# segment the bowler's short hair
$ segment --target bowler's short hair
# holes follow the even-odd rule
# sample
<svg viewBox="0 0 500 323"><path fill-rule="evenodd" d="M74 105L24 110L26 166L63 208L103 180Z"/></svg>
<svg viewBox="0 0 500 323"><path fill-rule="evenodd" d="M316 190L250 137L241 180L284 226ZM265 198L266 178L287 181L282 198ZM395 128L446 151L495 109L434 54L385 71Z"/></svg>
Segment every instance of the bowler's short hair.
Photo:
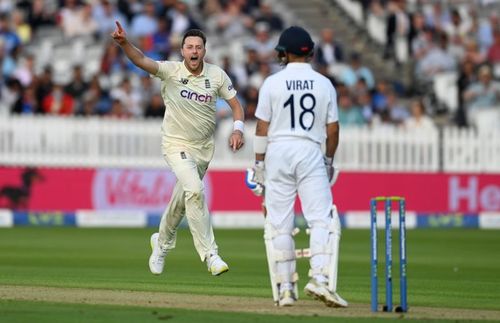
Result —
<svg viewBox="0 0 500 323"><path fill-rule="evenodd" d="M203 41L204 47L206 44L206 35L199 29L190 29L185 33L183 37L181 46L183 46L187 37L200 37Z"/></svg>

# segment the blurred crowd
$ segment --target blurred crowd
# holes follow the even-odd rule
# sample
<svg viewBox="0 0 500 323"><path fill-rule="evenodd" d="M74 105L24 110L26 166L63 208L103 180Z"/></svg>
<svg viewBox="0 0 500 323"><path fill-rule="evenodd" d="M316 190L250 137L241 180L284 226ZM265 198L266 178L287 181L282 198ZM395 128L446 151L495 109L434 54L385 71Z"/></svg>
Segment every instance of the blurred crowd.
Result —
<svg viewBox="0 0 500 323"><path fill-rule="evenodd" d="M0 1L0 116L12 114L34 114L98 116L118 118L149 117L163 117L164 107L159 88L159 82L131 64L108 35L114 30L116 20L120 21L134 44L148 56L157 60L181 60L179 49L181 37L186 30L199 27L208 34L207 60L222 66L233 81L246 112L247 119L253 119L259 90L264 79L281 68L277 63L274 50L279 34L287 25L283 15L273 8L271 0L86 0L38 0ZM367 11L387 19L387 45L383 54L388 60L395 59L393 50L394 38L403 36L408 39L409 52L415 64L415 77L417 88L426 90L435 74L444 71L459 71L460 106L468 109L483 106L500 106L499 84L493 79L500 63L500 35L497 12L493 12L485 19L480 18L473 6L456 8L438 1L407 8L407 1L360 0ZM316 50L313 61L314 67L337 86L340 122L344 125L399 125L410 128L428 129L435 126L428 114L429 109L419 97L409 100L405 96L408 91L391 80L379 79L364 62L362 54L336 41L335 26L325 26L316 39ZM223 100L217 103L217 115L220 119L230 117L230 111ZM55 48L66 55L57 57ZM466 124L465 120L456 119L459 124ZM340 64L344 67L340 70L334 70ZM71 46L67 52L61 50Z"/></svg>
<svg viewBox="0 0 500 323"><path fill-rule="evenodd" d="M285 27L281 17L273 12L269 4L256 0L215 0L193 1L169 0L146 1L132 0L34 0L30 1L0 1L0 61L2 69L0 84L0 115L18 114L95 115L123 118L136 117L162 117L164 110L163 102L160 96L159 81L147 75L128 61L119 48L112 41L109 35L115 29L115 21L120 21L132 42L148 56L155 60L181 59L179 51L181 38L185 31L192 28L202 28L208 35L208 51L207 60L223 65L234 82L247 108L248 117L252 119L260 85L269 73L274 62L273 51L277 35ZM233 66L231 55L212 55L211 51L226 47L221 42L247 37L244 50L246 56ZM223 102L218 102L219 115L222 119L227 112ZM79 61L73 56L83 56Z"/></svg>
<svg viewBox="0 0 500 323"><path fill-rule="evenodd" d="M395 50L397 39L404 39L408 47L407 52L413 68L414 81L412 90L419 95L425 95L433 92L433 83L436 77L444 73L457 73L456 82L458 107L453 121L460 126L468 126L468 116L484 108L500 110L500 39L500 1L496 0L432 0L359 0L362 4L366 15L372 14L386 20L386 43L383 57L390 60L398 60Z"/></svg>

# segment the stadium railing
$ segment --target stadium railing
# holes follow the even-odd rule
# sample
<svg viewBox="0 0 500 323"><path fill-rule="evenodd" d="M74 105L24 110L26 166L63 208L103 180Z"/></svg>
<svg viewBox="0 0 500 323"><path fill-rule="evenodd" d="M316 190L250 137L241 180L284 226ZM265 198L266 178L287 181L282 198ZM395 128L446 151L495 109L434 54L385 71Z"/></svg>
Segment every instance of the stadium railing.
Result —
<svg viewBox="0 0 500 323"><path fill-rule="evenodd" d="M161 119L152 120L92 118L33 116L12 116L0 119L0 165L38 165L58 167L114 167L137 168L162 168L166 166L161 153L161 137L160 133ZM456 172L500 172L500 141L491 139L500 137L500 128L491 128L478 131L471 129L448 128L420 131L407 131L401 128L387 126L373 127L344 127L341 132L340 146L336 155L336 163L341 169L351 171L376 171L431 172L443 171ZM247 122L246 131L246 144L242 151L235 153L229 149L227 141L232 128L232 120L226 119L219 122L216 134L216 150L211 169L242 169L251 166L254 158L252 145L255 122Z"/></svg>

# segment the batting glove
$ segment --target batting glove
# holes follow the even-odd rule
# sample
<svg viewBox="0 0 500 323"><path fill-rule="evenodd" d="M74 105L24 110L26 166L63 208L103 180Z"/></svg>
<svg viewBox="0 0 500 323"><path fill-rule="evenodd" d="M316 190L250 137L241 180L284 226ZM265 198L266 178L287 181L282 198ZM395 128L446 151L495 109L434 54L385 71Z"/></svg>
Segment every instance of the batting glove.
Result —
<svg viewBox="0 0 500 323"><path fill-rule="evenodd" d="M324 159L324 161L328 178L330 184L332 187L335 183L338 177L339 173L339 169L333 165L333 158L330 158L325 156Z"/></svg>
<svg viewBox="0 0 500 323"><path fill-rule="evenodd" d="M245 181L246 185L254 194L254 195L259 196L263 195L264 190L264 186L256 181L255 176L256 173L254 168L248 168L246 171Z"/></svg>

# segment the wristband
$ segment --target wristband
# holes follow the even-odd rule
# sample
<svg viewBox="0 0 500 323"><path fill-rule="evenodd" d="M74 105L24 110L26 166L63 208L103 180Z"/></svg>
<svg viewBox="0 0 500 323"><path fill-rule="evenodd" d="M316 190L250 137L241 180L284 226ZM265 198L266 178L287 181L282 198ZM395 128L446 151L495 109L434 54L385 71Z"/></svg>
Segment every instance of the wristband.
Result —
<svg viewBox="0 0 500 323"><path fill-rule="evenodd" d="M334 164L333 163L333 159L334 159L333 157L329 157L325 156L325 164L330 165Z"/></svg>
<svg viewBox="0 0 500 323"><path fill-rule="evenodd" d="M243 135L244 131L244 125L243 121L239 120L235 120L233 124L233 131L239 130L237 131L240 131Z"/></svg>
<svg viewBox="0 0 500 323"><path fill-rule="evenodd" d="M264 154L266 153L267 145L267 136L255 136L254 139L254 153L257 154Z"/></svg>

